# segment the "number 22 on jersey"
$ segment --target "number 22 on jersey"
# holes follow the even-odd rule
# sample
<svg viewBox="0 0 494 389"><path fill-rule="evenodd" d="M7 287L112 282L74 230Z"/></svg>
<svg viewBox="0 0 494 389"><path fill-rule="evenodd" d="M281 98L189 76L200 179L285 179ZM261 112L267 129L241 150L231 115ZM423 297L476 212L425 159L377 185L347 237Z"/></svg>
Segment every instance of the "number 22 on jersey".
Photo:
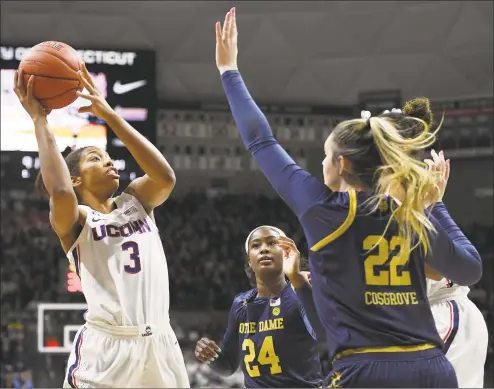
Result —
<svg viewBox="0 0 494 389"><path fill-rule="evenodd" d="M270 365L270 373L273 375L283 372L279 363L279 358L276 354L274 349L273 338L272 336L265 336L257 357L257 362L261 365ZM255 345L251 338L246 338L242 344L242 350L247 351L244 357L245 366L249 376L254 378L261 376L259 366L252 364L256 358L256 354Z"/></svg>
<svg viewBox="0 0 494 389"><path fill-rule="evenodd" d="M377 254L368 255L364 262L366 284L376 286L408 286L412 284L411 281L410 272L402 269L407 263L409 259L409 253L402 249L401 243L402 239L398 236L394 236L389 240L377 235L369 235L363 242L363 249L367 251L377 250ZM389 259L389 255L397 248L399 248L398 253ZM385 265L389 261L389 267L386 267L386 270L376 268ZM401 271L399 272L399 266Z"/></svg>

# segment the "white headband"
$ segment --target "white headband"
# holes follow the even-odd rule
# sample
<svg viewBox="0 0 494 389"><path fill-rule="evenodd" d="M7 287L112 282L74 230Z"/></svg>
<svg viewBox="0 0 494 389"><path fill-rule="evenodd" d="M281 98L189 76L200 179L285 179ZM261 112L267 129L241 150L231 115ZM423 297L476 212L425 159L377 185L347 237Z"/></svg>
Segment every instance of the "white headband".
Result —
<svg viewBox="0 0 494 389"><path fill-rule="evenodd" d="M273 230L277 232L279 235L280 236L286 237L286 235L283 231L276 227L267 225L264 225L257 227L253 230L250 233L247 238L245 242L245 250L248 255L248 247L249 241L254 232L261 228L268 228Z"/></svg>
<svg viewBox="0 0 494 389"><path fill-rule="evenodd" d="M361 113L361 118L366 121L370 119L371 115L371 112L369 111L362 110ZM382 114L393 113L402 113L401 109L399 109L393 108L391 111L387 110L383 111Z"/></svg>

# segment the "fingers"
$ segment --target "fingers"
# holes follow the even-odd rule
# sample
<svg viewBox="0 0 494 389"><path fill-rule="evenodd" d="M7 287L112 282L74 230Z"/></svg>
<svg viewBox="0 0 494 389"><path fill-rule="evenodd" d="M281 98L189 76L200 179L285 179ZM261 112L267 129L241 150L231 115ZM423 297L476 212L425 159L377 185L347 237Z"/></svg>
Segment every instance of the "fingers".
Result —
<svg viewBox="0 0 494 389"><path fill-rule="evenodd" d="M19 99L23 98L26 94L23 75L23 71L24 70L20 69L19 70L15 72L14 79L14 91L17 96Z"/></svg>
<svg viewBox="0 0 494 389"><path fill-rule="evenodd" d="M442 150L441 150L438 155L439 159L441 164L445 165L446 163L444 156L444 154Z"/></svg>
<svg viewBox="0 0 494 389"><path fill-rule="evenodd" d="M278 239L278 246L279 246L285 250L298 252L298 250L295 243L292 239L286 237L280 236Z"/></svg>
<svg viewBox="0 0 494 389"><path fill-rule="evenodd" d="M211 340L207 338L203 338L199 340L197 344L199 345L206 350L207 350L212 353L221 352L221 350L214 341Z"/></svg>
<svg viewBox="0 0 494 389"><path fill-rule="evenodd" d="M444 152L441 150L439 154L439 158L440 158L443 169L443 176L446 181L449 179L450 167L450 159L446 160L444 156Z"/></svg>
<svg viewBox="0 0 494 389"><path fill-rule="evenodd" d="M100 93L99 92L90 74L87 69L85 62L81 64L82 71L78 72L79 77L83 84L86 89L93 95L97 95Z"/></svg>
<svg viewBox="0 0 494 389"><path fill-rule="evenodd" d="M81 72L79 72L79 76L85 88L89 91L91 95L97 95L98 93L97 89L87 80L85 75Z"/></svg>
<svg viewBox="0 0 494 389"><path fill-rule="evenodd" d="M16 83L16 85L19 90L23 90L25 86L24 83L24 73L23 69L19 69L18 75Z"/></svg>
<svg viewBox="0 0 494 389"><path fill-rule="evenodd" d="M216 38L217 42L220 42L222 40L222 36L221 23L218 21L216 24L215 29L216 27Z"/></svg>
<svg viewBox="0 0 494 389"><path fill-rule="evenodd" d="M434 162L434 171L439 171L440 173L443 169L443 165L441 161L441 157L436 152L433 148L431 151L431 156Z"/></svg>
<svg viewBox="0 0 494 389"><path fill-rule="evenodd" d="M233 8L228 12L227 16L227 20L226 33L226 38L230 38L232 37L233 27L233 13L234 8Z"/></svg>
<svg viewBox="0 0 494 389"><path fill-rule="evenodd" d="M207 363L212 361L218 357L218 352L221 352L220 348L216 344L215 342L210 340L206 338L202 338L197 342L195 352L196 357L202 362Z"/></svg>
<svg viewBox="0 0 494 389"><path fill-rule="evenodd" d="M92 95L84 93L77 91L76 94L78 96L91 101L95 101L97 98L97 96Z"/></svg>
<svg viewBox="0 0 494 389"><path fill-rule="evenodd" d="M236 15L236 9L234 6L231 10L232 18L232 34L235 35L237 34Z"/></svg>
<svg viewBox="0 0 494 389"><path fill-rule="evenodd" d="M14 91L16 91L18 87L18 79L19 79L18 75L20 71L23 71L21 70L14 72Z"/></svg>
<svg viewBox="0 0 494 389"><path fill-rule="evenodd" d="M81 113L92 113L92 107L93 109L92 105L88 106L83 106L78 109L78 112Z"/></svg>
<svg viewBox="0 0 494 389"><path fill-rule="evenodd" d="M87 69L86 64L84 63L81 64L82 72L86 81L97 91L97 88L92 77Z"/></svg>
<svg viewBox="0 0 494 389"><path fill-rule="evenodd" d="M35 78L32 74L29 78L29 80L27 86L27 97L28 101L31 101L33 99L33 95L34 81Z"/></svg>
<svg viewBox="0 0 494 389"><path fill-rule="evenodd" d="M221 39L227 39L237 34L236 20L236 16L235 7L234 7L226 14L222 29L220 21L216 23L216 38L218 42Z"/></svg>
<svg viewBox="0 0 494 389"><path fill-rule="evenodd" d="M431 158L433 159L424 159L424 162L428 165L430 170L439 171L444 173L446 171L447 167L447 163L444 157L444 154L442 150L439 154L434 150L431 150Z"/></svg>
<svg viewBox="0 0 494 389"><path fill-rule="evenodd" d="M442 150L439 154L433 149L431 151L431 155L437 170L438 170L442 171L445 167L445 162Z"/></svg>
<svg viewBox="0 0 494 389"><path fill-rule="evenodd" d="M278 238L279 242L282 242L283 243L295 245L294 241L291 239L287 237L283 236L279 236Z"/></svg>
<svg viewBox="0 0 494 389"><path fill-rule="evenodd" d="M224 40L225 39L229 36L228 33L228 25L230 20L231 22L231 13L230 11L226 14L223 26L222 36Z"/></svg>

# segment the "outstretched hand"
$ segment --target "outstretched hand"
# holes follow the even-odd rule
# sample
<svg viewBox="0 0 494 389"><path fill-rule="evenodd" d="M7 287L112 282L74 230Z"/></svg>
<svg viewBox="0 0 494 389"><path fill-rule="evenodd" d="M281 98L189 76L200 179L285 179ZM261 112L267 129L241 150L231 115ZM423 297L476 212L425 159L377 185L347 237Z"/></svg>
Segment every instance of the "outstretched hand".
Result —
<svg viewBox="0 0 494 389"><path fill-rule="evenodd" d="M307 283L309 283L309 276L300 270L300 253L292 239L282 236L278 237L278 246L283 249L283 270L286 276L290 281L294 288L300 288Z"/></svg>
<svg viewBox="0 0 494 389"><path fill-rule="evenodd" d="M91 105L79 108L79 113L90 113L99 118L106 121L111 114L115 113L111 107L100 92L98 90L92 78L87 69L85 64L83 62L82 67L82 71L79 72L79 76L84 86L89 93L90 94L83 93L78 91L77 94L78 96L88 100L91 102Z"/></svg>
<svg viewBox="0 0 494 389"><path fill-rule="evenodd" d="M436 190L428 196L427 206L431 205L439 201L442 201L447 185L449 179L450 171L450 160L445 159L443 151L440 151L438 154L435 150L431 150L431 159L425 159L424 161L428 166L430 171L437 172L438 174L437 190Z"/></svg>
<svg viewBox="0 0 494 389"><path fill-rule="evenodd" d="M21 103L23 107L34 121L40 118L45 118L52 111L45 108L42 105L34 96L33 90L35 81L35 76L31 75L28 82L26 87L24 80L24 76L23 71L24 70L20 69L15 72L14 81L14 91Z"/></svg>
<svg viewBox="0 0 494 389"><path fill-rule="evenodd" d="M218 358L218 353L222 351L214 341L207 338L201 338L196 345L195 351L195 355L200 361L204 363L208 363L208 364Z"/></svg>
<svg viewBox="0 0 494 389"><path fill-rule="evenodd" d="M224 23L222 29L220 21L216 23L216 61L217 67L221 74L229 70L238 70L237 63L237 53L238 55L237 39L238 33L236 23L236 11L234 7L226 14Z"/></svg>

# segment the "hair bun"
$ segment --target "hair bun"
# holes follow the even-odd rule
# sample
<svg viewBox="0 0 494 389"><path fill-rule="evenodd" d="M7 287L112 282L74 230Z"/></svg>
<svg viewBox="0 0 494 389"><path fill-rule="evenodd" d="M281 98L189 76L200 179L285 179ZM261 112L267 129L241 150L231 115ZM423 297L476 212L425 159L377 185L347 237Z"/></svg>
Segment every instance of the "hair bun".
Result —
<svg viewBox="0 0 494 389"><path fill-rule="evenodd" d="M433 114L431 109L431 105L429 99L424 97L419 97L421 98L410 99L404 106L401 112L405 115L417 118L423 120L429 126L431 126L433 122Z"/></svg>

